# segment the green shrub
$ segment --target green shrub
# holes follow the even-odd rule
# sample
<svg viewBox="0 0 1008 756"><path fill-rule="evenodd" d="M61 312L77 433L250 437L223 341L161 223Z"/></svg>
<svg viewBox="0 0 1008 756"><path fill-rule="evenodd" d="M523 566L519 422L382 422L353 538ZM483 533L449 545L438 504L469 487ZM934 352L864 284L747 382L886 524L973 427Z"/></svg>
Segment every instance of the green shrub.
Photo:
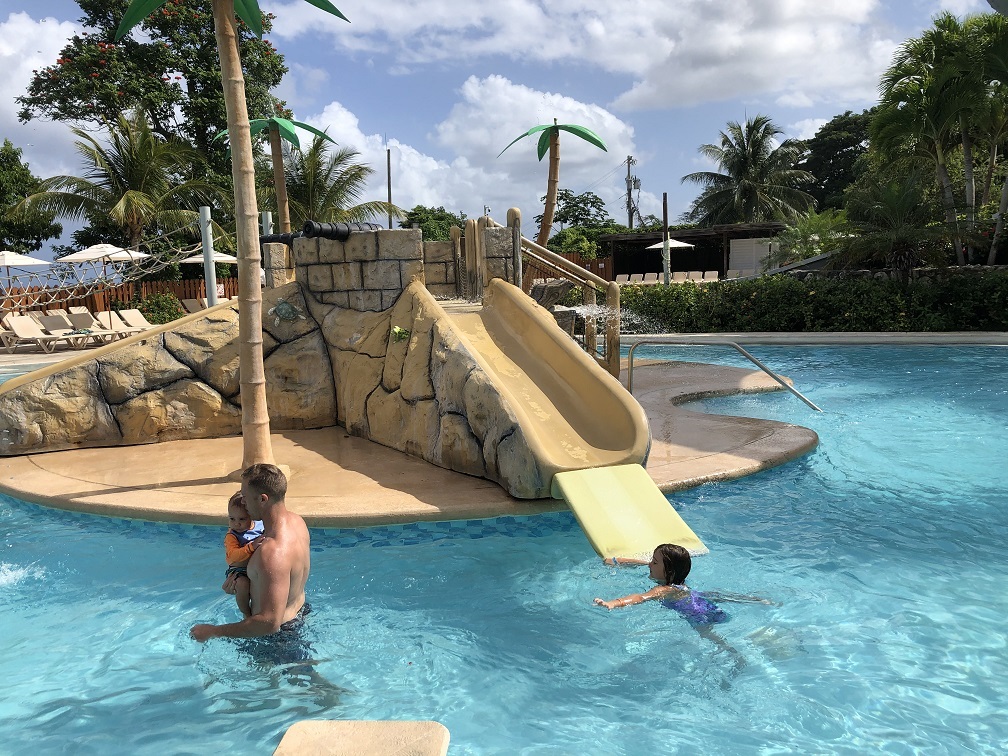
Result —
<svg viewBox="0 0 1008 756"><path fill-rule="evenodd" d="M130 307L137 309L143 314L147 321L153 324L164 324L183 317L186 313L179 299L172 293L154 293L144 297L134 297L130 303Z"/></svg>
<svg viewBox="0 0 1008 756"><path fill-rule="evenodd" d="M689 282L674 285L625 286L620 290L625 332L765 332L842 331L947 331L1008 330L1008 273L998 271L974 276L954 276L934 282L916 282L907 286L887 279L836 278L799 280L788 275L766 276L752 280L696 284Z"/></svg>

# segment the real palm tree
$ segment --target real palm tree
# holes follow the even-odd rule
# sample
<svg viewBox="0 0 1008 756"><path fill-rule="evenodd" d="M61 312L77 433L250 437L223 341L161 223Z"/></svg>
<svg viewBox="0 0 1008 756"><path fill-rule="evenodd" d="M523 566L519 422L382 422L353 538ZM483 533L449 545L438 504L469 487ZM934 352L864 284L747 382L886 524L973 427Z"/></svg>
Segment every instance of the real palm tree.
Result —
<svg viewBox="0 0 1008 756"><path fill-rule="evenodd" d="M319 138L335 143L327 134L306 123L277 117L263 119L252 119L249 124L252 137L267 129L271 148L271 156L273 172L274 196L278 211L278 217L281 233L290 233L291 225L284 166L284 158L281 140L285 140L300 150L301 145L296 132L296 127L312 132ZM214 141L227 134L226 129L215 135Z"/></svg>
<svg viewBox="0 0 1008 756"><path fill-rule="evenodd" d="M355 161L360 153L350 148L342 148L332 151L326 140L330 141L327 135L316 136L306 150L289 149L285 162L287 190L293 226L298 227L308 220L323 222L365 222L383 216L405 217L405 212L397 206L383 201L359 202L367 181L374 171L369 165Z"/></svg>
<svg viewBox="0 0 1008 756"><path fill-rule="evenodd" d="M813 181L811 174L796 167L805 155L805 149L801 142L788 139L777 145L775 138L783 133L767 116L758 115L742 124L730 121L721 133L721 144L704 144L699 149L700 154L717 164L720 172L695 172L682 177L682 181L700 184L704 189L686 214L688 219L702 226L746 222L750 223L793 219L813 208L815 198L798 188Z"/></svg>
<svg viewBox="0 0 1008 756"><path fill-rule="evenodd" d="M516 138L499 153L498 157L511 146L520 140L537 132L541 132L537 149L540 163L547 151L550 155L547 193L545 198L543 218L536 244L545 247L549 238L557 202L559 178L560 153L559 136L561 130L571 133L607 152L607 146L595 133L585 127L571 124L558 124L554 118L554 124L535 126Z"/></svg>
<svg viewBox="0 0 1008 756"><path fill-rule="evenodd" d="M144 232L153 226L161 228L184 226L198 220L197 208L220 192L206 180L183 178L194 164L203 160L198 152L177 139L163 139L153 132L142 111L138 110L129 116L120 115L114 123L107 124L107 144L81 129L71 130L80 139L74 144L84 163L84 177L63 175L48 178L40 183L40 191L26 198L21 205L75 220L108 219L122 230L129 246L135 250L143 239Z"/></svg>
<svg viewBox="0 0 1008 756"><path fill-rule="evenodd" d="M243 469L254 463L273 463L263 361L262 334L262 300L260 286L260 253L253 152L236 28L236 14L257 36L262 37L262 13L256 0L212 0L213 20L220 63L232 157L239 285L239 349L243 444ZM116 34L117 41L169 0L132 0ZM345 16L327 0L308 0L311 4L344 20Z"/></svg>

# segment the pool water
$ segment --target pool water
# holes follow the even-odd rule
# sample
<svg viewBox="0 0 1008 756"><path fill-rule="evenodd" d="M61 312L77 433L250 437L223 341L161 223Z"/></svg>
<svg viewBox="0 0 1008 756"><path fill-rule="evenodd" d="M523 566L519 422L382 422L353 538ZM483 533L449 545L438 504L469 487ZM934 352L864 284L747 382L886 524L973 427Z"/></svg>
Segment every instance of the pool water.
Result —
<svg viewBox="0 0 1008 756"><path fill-rule="evenodd" d="M754 347L752 351L827 411L817 414L786 392L697 402L713 412L771 418L812 427L822 445L802 460L739 481L706 485L671 497L677 509L712 551L694 562L690 585L769 598L775 605L724 603L732 619L717 627L720 643L701 636L675 613L655 603L607 613L591 603L594 596L613 597L647 588L646 571L603 567L569 514L361 530L313 531L310 636L317 661L314 680L295 668L260 666L225 640L198 645L186 636L192 622L236 620L233 598L222 594L224 529L149 524L63 513L0 498L0 681L0 753L271 753L286 728L299 719L436 719L451 730L451 754L514 753L1003 753L1008 740L1008 497L1004 491L1008 422L1008 348ZM727 350L678 348L652 352L669 358L745 365Z"/></svg>

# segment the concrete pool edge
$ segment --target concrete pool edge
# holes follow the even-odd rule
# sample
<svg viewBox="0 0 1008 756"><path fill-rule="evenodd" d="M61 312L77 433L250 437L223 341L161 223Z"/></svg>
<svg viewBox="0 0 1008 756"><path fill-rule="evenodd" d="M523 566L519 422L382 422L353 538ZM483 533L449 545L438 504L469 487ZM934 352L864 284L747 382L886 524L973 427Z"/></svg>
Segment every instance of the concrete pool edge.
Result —
<svg viewBox="0 0 1008 756"><path fill-rule="evenodd" d="M553 499L515 500L493 482L449 471L346 433L341 426L312 431L272 433L276 458L292 470L288 503L313 527L356 527L535 514L566 510L565 503ZM223 503L236 486L228 477L241 458L241 437L225 437L126 447L93 448L0 458L0 491L14 498L57 509L124 518L223 526L227 522ZM637 398L646 409L654 438L647 469L663 491L681 490L712 480L733 479L789 461L815 447L817 439L813 431L770 421L734 418L691 412L674 406L702 394L706 396L779 390L777 384L759 371L684 363L655 362L640 368ZM671 443L666 431L681 435L685 442ZM670 384L669 367L677 372Z"/></svg>

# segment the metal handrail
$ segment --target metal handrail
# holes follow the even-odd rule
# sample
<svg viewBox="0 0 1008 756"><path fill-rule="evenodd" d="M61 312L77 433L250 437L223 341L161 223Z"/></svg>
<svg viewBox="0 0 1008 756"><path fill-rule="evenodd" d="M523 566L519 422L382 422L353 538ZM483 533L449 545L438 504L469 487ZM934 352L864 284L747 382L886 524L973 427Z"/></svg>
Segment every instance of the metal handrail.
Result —
<svg viewBox="0 0 1008 756"><path fill-rule="evenodd" d="M644 345L698 345L715 346L724 345L731 346L756 365L783 387L796 396L812 409L820 412L824 411L808 399L800 392L751 354L735 342L718 340L685 340L680 337L675 340L641 340L631 346L628 355L628 366L627 389L632 395L633 385L634 353L637 347Z"/></svg>

